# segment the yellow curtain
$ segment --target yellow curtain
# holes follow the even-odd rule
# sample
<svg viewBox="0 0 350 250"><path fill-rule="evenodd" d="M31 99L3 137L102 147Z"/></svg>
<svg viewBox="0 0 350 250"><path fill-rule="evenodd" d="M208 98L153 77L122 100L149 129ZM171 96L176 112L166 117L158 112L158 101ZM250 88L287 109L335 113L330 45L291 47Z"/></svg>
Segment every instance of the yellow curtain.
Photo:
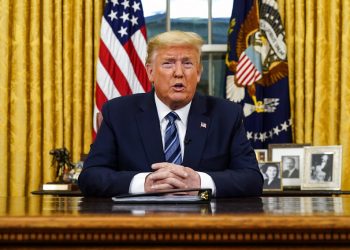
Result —
<svg viewBox="0 0 350 250"><path fill-rule="evenodd" d="M311 143L315 145L335 145L339 144L343 146L343 168L342 189L350 190L350 187L350 111L350 1L346 0L279 0L280 11L285 24L286 30L289 64L289 72L291 96L291 105L294 128L294 142L299 143Z"/></svg>
<svg viewBox="0 0 350 250"><path fill-rule="evenodd" d="M50 167L52 158L48 151L54 148L66 147L72 154L72 161L78 161L82 152L87 152L91 143L92 125L93 90L95 75L95 65L98 52L99 30L104 1L100 0L83 1L79 0L68 1L58 0L54 1L26 0L0 0L0 148L0 196L24 196L39 188L40 184L54 179L54 169Z"/></svg>

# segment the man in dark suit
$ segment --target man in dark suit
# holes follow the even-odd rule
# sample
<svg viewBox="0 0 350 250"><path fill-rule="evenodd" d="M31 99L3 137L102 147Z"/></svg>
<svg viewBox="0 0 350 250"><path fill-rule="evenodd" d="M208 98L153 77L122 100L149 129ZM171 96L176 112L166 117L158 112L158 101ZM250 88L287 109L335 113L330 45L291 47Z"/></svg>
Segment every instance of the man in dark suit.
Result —
<svg viewBox="0 0 350 250"><path fill-rule="evenodd" d="M152 92L116 98L107 102L102 109L103 119L101 127L85 161L83 170L79 177L79 186L85 196L111 196L124 193L151 192L167 189L190 188L211 188L215 196L220 197L247 196L256 196L261 194L263 182L257 163L255 154L246 136L242 121L243 117L241 107L229 101L196 93L196 88L201 76L202 67L200 58L203 41L197 34L189 32L172 31L158 35L148 43L146 66L148 76L154 87ZM176 152L175 156L167 161L169 151ZM170 143L169 141L168 130L175 131ZM175 122L168 116L169 112L175 112ZM174 144L179 146L173 149Z"/></svg>

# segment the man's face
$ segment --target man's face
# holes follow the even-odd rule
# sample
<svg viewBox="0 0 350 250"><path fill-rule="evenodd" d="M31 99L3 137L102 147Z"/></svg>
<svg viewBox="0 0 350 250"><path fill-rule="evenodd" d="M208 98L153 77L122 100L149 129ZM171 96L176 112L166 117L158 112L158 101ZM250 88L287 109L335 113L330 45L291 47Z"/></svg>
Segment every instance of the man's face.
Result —
<svg viewBox="0 0 350 250"><path fill-rule="evenodd" d="M292 170L294 167L294 163L292 159L288 158L287 157L284 161L284 168L290 170Z"/></svg>
<svg viewBox="0 0 350 250"><path fill-rule="evenodd" d="M328 160L329 156L326 154L325 154L321 156L322 160L322 162L326 162Z"/></svg>
<svg viewBox="0 0 350 250"><path fill-rule="evenodd" d="M173 110L181 108L190 102L192 99L196 90L197 85L200 80L201 74L200 58L196 50L193 48L186 46L176 46L157 50L151 63L146 65L148 76L150 81L153 82L156 94L160 100Z"/></svg>

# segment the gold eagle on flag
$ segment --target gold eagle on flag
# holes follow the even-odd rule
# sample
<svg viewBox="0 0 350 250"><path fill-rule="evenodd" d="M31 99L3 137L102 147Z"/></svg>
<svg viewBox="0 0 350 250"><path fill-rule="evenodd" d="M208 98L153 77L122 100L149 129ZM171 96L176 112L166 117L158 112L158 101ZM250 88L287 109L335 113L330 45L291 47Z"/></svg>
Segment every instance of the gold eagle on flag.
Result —
<svg viewBox="0 0 350 250"><path fill-rule="evenodd" d="M258 101L256 95L256 88L255 84L259 84L265 87L271 86L284 77L288 76L287 53L285 39L285 33L278 10L278 6L276 0L255 0L243 23L238 28L235 19L230 20L229 34L233 32L233 30L239 28L236 45L236 52L239 61L229 60L229 55L232 48L228 42L228 52L226 56L225 62L230 71L235 74L226 78L227 98L235 102L239 102L243 100L245 93L244 88L247 88L248 94L252 99L255 106L255 111L260 112L264 112L264 105L262 101Z"/></svg>

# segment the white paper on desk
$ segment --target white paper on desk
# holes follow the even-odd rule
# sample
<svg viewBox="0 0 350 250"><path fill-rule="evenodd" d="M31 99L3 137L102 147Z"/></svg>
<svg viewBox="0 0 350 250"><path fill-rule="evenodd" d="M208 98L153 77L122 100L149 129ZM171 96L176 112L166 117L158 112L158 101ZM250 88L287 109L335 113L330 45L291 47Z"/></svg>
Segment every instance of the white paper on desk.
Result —
<svg viewBox="0 0 350 250"><path fill-rule="evenodd" d="M144 196L128 197L120 198L116 197L112 197L112 200L116 202L123 202L127 203L132 202L138 202L142 203L143 202L147 203L154 202L158 203L167 202L196 202L201 201L201 198L197 196L191 196L185 195L181 196L177 195L168 195L164 196Z"/></svg>

